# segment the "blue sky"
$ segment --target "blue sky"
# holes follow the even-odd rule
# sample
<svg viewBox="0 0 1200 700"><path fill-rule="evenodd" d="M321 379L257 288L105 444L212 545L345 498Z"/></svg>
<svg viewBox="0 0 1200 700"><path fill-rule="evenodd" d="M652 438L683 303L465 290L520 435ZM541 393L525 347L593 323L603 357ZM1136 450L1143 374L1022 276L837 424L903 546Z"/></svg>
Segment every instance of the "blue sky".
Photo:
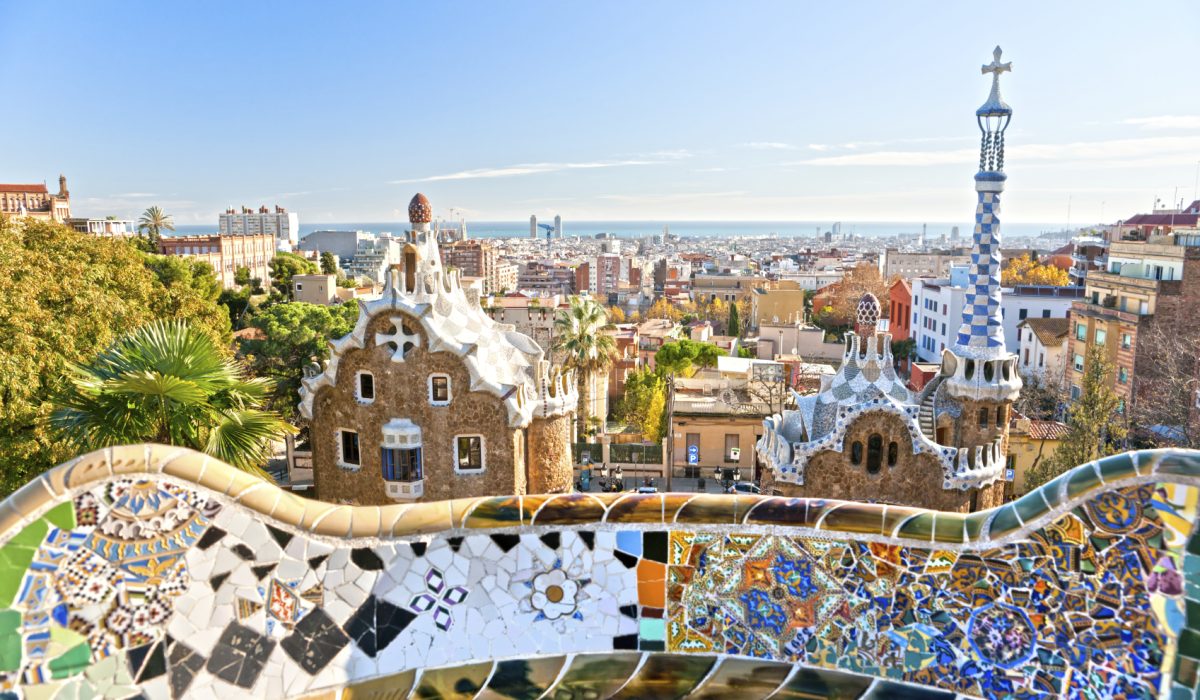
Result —
<svg viewBox="0 0 1200 700"><path fill-rule="evenodd" d="M130 216L158 203L186 224L211 224L226 205L282 204L310 222L399 220L413 191L425 191L441 216L453 207L476 219L526 219L530 213L576 219L955 221L971 219L977 140L973 111L986 98L989 82L978 71L998 42L1015 69L1003 79L1003 95L1016 111L1009 133L1007 220L1065 223L1070 198L1072 223L1112 220L1149 209L1155 198L1191 197L1200 156L1200 93L1193 89L1200 4L1193 2L989 3L606 2L276 3L0 2L0 86L10 109L0 109L0 182L53 181L61 170L68 175L77 214Z"/></svg>

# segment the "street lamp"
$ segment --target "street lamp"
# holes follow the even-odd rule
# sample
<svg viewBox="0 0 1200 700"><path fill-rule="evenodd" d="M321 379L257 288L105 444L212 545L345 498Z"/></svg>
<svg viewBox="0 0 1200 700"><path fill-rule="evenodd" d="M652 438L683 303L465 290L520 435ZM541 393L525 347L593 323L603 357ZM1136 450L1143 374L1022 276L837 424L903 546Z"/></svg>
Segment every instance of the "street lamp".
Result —
<svg viewBox="0 0 1200 700"><path fill-rule="evenodd" d="M614 481L620 484L620 491L624 488L623 476L623 472L621 466L617 465L614 475Z"/></svg>

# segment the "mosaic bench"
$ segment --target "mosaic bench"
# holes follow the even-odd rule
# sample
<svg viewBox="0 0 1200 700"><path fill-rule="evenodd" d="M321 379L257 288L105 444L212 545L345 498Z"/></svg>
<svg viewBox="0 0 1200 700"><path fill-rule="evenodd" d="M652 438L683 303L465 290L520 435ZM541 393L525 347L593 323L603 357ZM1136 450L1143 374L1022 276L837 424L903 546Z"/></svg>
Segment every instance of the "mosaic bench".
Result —
<svg viewBox="0 0 1200 700"><path fill-rule="evenodd" d="M0 698L150 697L155 698L503 698L1122 697L1192 697L1200 650L1200 538L1192 538L1200 486L1200 452L1136 451L1084 465L1002 509L966 515L870 504L741 495L665 494L576 494L472 499L380 507L348 507L305 500L190 450L145 444L96 452L55 468L0 504Z"/></svg>

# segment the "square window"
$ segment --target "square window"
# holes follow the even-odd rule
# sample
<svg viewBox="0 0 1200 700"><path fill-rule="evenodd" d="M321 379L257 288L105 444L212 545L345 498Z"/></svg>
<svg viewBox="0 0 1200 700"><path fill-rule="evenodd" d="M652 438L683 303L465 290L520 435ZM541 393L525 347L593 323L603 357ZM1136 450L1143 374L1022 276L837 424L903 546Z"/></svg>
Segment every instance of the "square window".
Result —
<svg viewBox="0 0 1200 700"><path fill-rule="evenodd" d="M1075 336L1077 340L1086 340L1087 329L1085 325L1081 323L1077 323L1075 329L1076 331Z"/></svg>
<svg viewBox="0 0 1200 700"><path fill-rule="evenodd" d="M449 404L451 400L451 390L450 377L447 375L431 375L429 381L429 399L431 404L438 406L444 406Z"/></svg>
<svg viewBox="0 0 1200 700"><path fill-rule="evenodd" d="M1097 329L1095 332L1095 343L1098 345L1104 345L1106 340L1106 331L1102 329Z"/></svg>
<svg viewBox="0 0 1200 700"><path fill-rule="evenodd" d="M1131 334L1122 334L1121 341L1121 347L1124 349L1129 349L1131 346Z"/></svg>
<svg viewBox="0 0 1200 700"><path fill-rule="evenodd" d="M1042 318L1050 318L1051 316L1051 311L1048 309L1046 309L1042 311Z"/></svg>
<svg viewBox="0 0 1200 700"><path fill-rule="evenodd" d="M466 435L455 437L455 471L460 472L482 472L484 468L483 436L478 435Z"/></svg>
<svg viewBox="0 0 1200 700"><path fill-rule="evenodd" d="M1084 368L1084 359L1083 355L1075 354L1074 359L1073 365L1075 370L1082 372Z"/></svg>
<svg viewBox="0 0 1200 700"><path fill-rule="evenodd" d="M1128 377L1128 373L1126 368L1121 367L1118 372L1118 379L1119 383L1123 384L1127 383Z"/></svg>
<svg viewBox="0 0 1200 700"><path fill-rule="evenodd" d="M339 433L339 450L338 461L340 466L357 467L360 465L359 439L357 432L342 429Z"/></svg>
<svg viewBox="0 0 1200 700"><path fill-rule="evenodd" d="M1028 310L1024 308L1020 308L1018 316L1019 316L1019 320L1023 320L1027 318L1028 314Z"/></svg>

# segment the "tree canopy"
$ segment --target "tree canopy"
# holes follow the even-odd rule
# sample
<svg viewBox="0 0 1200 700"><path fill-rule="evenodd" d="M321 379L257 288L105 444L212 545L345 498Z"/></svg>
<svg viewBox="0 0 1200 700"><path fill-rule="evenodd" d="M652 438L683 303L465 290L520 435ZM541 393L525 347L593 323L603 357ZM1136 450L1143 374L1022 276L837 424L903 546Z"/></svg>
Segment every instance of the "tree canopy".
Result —
<svg viewBox="0 0 1200 700"><path fill-rule="evenodd" d="M75 455L72 447L56 439L49 429L50 399L65 387L67 363L89 361L121 335L158 317L188 318L189 313L214 322L206 327L217 337L222 326L211 315L226 313L213 303L211 308L199 299L194 274L186 283L158 267L152 270L147 257L120 239L87 236L59 224L31 220L13 221L0 216L0 298L5 300L0 312L0 414L0 452L6 459L5 469L0 472L0 494L7 494L48 468ZM229 333L227 317L223 333Z"/></svg>
<svg viewBox="0 0 1200 700"><path fill-rule="evenodd" d="M259 311L250 322L251 326L263 332L264 340L248 339L241 342L240 352L256 376L274 379L274 390L269 399L269 407L291 420L296 420L300 385L304 367L313 361L328 359L328 341L347 335L354 328L358 315L357 303L325 306L299 302L288 302L274 305Z"/></svg>
<svg viewBox="0 0 1200 700"><path fill-rule="evenodd" d="M615 412L619 419L641 431L644 439L653 442L661 441L667 429L665 422L666 382L662 376L656 372L646 369L631 372L626 378L624 394Z"/></svg>
<svg viewBox="0 0 1200 700"><path fill-rule="evenodd" d="M1032 489L1044 484L1072 468L1114 453L1126 434L1120 400L1111 387L1111 364L1107 361L1103 346L1091 345L1086 353L1084 375L1080 395L1069 407L1067 421L1070 429L1051 457L1026 473L1026 487Z"/></svg>
<svg viewBox="0 0 1200 700"><path fill-rule="evenodd" d="M271 283L274 289L283 299L290 300L294 299L292 280L293 276L299 274L318 274L318 268L316 264L302 256L286 252L279 252L270 262Z"/></svg>
<svg viewBox="0 0 1200 700"><path fill-rule="evenodd" d="M668 374L683 374L693 367L701 368L716 366L718 358L727 354L725 351L709 343L698 342L685 339L664 343L655 354L655 365L658 370Z"/></svg>
<svg viewBox="0 0 1200 700"><path fill-rule="evenodd" d="M156 252L162 231L166 230L175 231L173 216L167 214L158 206L151 206L145 210L138 220L137 227L139 238L145 233L146 246L151 251Z"/></svg>
<svg viewBox="0 0 1200 700"><path fill-rule="evenodd" d="M1032 259L1027 253L1023 255L1009 260L1002 270L1001 281L1003 286L1026 285L1069 286L1070 280L1067 271L1052 265L1042 264Z"/></svg>
<svg viewBox="0 0 1200 700"><path fill-rule="evenodd" d="M190 447L216 457L236 467L266 477L263 467L270 455L270 443L292 430L277 414L259 409L272 384L267 378L245 378L243 369L218 346L209 334L182 321L159 321L147 324L124 335L96 357L85 362L68 364L68 383L56 397L51 423L57 433L81 453L114 445L154 442Z"/></svg>

